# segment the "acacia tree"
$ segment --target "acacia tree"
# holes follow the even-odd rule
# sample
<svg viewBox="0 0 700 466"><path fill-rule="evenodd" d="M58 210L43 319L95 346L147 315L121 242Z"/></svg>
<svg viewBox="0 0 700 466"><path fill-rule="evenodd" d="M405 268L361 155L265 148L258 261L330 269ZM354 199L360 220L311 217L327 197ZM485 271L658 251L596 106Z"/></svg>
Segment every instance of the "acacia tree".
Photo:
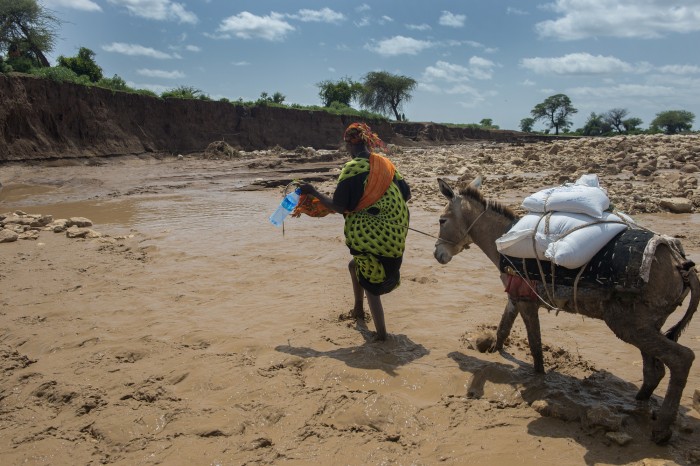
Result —
<svg viewBox="0 0 700 466"><path fill-rule="evenodd" d="M35 0L0 0L0 52L7 52L10 59L27 56L41 66L46 67L50 66L45 54L51 52L55 44L57 34L56 30L61 23L54 15Z"/></svg>
<svg viewBox="0 0 700 466"><path fill-rule="evenodd" d="M671 110L657 113L656 118L652 121L651 126L652 129L663 129L666 134L675 134L681 131L687 131L691 129L695 116L692 112L681 110Z"/></svg>
<svg viewBox="0 0 700 466"><path fill-rule="evenodd" d="M319 87L319 97L320 97L324 107L330 107L333 102L338 102L349 107L352 100L358 98L361 94L363 89L362 84L353 81L349 78L345 77L337 81L333 81L327 80L317 83L317 87Z"/></svg>
<svg viewBox="0 0 700 466"><path fill-rule="evenodd" d="M546 123L550 129L555 128L555 134L558 135L560 128L565 129L569 128L572 123L569 116L578 112L572 105L569 97L563 94L557 94L547 98L544 102L536 105L531 112L532 117L536 120L546 120Z"/></svg>
<svg viewBox="0 0 700 466"><path fill-rule="evenodd" d="M409 77L398 75L394 75L387 72L381 71L379 72L370 72L365 75L363 85L363 91L359 98L361 106L372 111L386 115L393 113L397 121L401 121L405 118L400 112L403 103L411 99L411 92L417 84L415 80Z"/></svg>
<svg viewBox="0 0 700 466"><path fill-rule="evenodd" d="M628 114L628 110L621 108L615 108L610 110L603 116L606 123L615 129L618 133L622 133L626 131L624 123L625 119Z"/></svg>

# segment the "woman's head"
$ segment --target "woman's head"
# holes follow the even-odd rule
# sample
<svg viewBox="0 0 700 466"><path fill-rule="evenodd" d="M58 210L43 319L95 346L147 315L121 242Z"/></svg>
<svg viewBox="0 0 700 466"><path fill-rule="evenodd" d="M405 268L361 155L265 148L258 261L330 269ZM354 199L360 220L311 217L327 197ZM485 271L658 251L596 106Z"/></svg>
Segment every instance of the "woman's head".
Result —
<svg viewBox="0 0 700 466"><path fill-rule="evenodd" d="M368 124L356 122L349 125L345 131L343 138L345 142L351 146L356 147L360 146L366 148L371 151L377 149L384 149L385 145L375 132L374 134Z"/></svg>

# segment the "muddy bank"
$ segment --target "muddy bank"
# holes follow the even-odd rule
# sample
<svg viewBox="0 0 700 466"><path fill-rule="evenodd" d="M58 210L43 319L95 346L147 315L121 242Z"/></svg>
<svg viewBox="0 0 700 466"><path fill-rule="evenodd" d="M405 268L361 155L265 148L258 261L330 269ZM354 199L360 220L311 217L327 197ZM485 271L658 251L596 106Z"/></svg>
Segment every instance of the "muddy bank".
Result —
<svg viewBox="0 0 700 466"><path fill-rule="evenodd" d="M221 140L241 150L256 150L278 146L283 148L310 147L317 149L338 148L344 128L356 117L332 115L326 112L262 106L246 107L223 102L177 99L164 99L36 78L31 76L0 74L0 162L64 158L134 155L149 153L186 154L204 150L211 142ZM513 142L539 140L543 137L510 131L493 131L470 128L454 128L432 123L393 123L372 120L368 122L384 141L400 145L445 144L471 139L484 139Z"/></svg>

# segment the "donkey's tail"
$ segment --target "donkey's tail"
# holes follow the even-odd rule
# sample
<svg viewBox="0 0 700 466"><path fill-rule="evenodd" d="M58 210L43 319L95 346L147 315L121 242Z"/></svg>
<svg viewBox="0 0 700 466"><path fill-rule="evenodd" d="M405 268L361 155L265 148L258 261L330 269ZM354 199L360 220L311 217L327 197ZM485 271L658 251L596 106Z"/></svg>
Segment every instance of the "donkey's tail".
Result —
<svg viewBox="0 0 700 466"><path fill-rule="evenodd" d="M686 282L690 289L691 298L686 312L679 322L665 332L666 337L676 342L691 320L700 302L700 280L692 262L686 262L681 270L681 273L685 282Z"/></svg>

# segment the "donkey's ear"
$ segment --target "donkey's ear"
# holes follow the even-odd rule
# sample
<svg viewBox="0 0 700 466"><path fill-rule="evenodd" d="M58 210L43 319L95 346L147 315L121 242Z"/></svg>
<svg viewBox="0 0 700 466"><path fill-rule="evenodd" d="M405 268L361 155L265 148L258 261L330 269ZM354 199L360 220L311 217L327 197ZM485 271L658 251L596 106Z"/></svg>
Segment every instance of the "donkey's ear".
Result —
<svg viewBox="0 0 700 466"><path fill-rule="evenodd" d="M448 199L451 200L455 197L454 193L452 189L448 184L447 181L441 178L437 179L441 193Z"/></svg>
<svg viewBox="0 0 700 466"><path fill-rule="evenodd" d="M469 185L469 186L477 189L481 189L482 185L482 176L479 176L473 180Z"/></svg>

